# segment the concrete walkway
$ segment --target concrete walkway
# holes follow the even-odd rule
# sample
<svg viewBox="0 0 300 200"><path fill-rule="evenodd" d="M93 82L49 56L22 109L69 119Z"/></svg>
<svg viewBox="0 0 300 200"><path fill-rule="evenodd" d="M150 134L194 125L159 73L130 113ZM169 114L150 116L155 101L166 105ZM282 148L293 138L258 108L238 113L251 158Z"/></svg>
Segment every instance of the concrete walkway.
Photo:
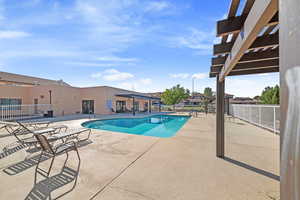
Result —
<svg viewBox="0 0 300 200"><path fill-rule="evenodd" d="M93 131L90 143L82 143L79 149L81 157L81 163L79 164L74 153L70 153L70 158L67 163L68 167L62 168L66 156L60 156L54 164L55 169L48 181L41 178L37 185L33 184L37 153L27 153L25 148L20 147L8 155L0 154L0 199L40 199L55 198L62 195L61 199L133 200L208 200L219 199L226 200L279 199L279 137L270 132L238 120L234 122L226 121L226 160L215 158L215 115L203 116L196 118L191 118L181 130L173 138L158 138L103 131ZM5 133L0 133L0 153L3 147L12 143L15 139ZM76 128L87 119L76 120L60 122ZM47 159L42 166L46 167L50 164Z"/></svg>

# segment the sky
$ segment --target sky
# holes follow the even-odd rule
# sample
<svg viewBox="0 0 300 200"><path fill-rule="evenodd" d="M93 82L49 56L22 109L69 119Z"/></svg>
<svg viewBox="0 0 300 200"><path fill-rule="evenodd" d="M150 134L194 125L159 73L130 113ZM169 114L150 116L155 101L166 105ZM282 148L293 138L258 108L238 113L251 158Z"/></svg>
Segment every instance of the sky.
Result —
<svg viewBox="0 0 300 200"><path fill-rule="evenodd" d="M192 90L192 80L194 80L196 92L203 92L205 87L211 87L215 90L215 78L208 78L211 60L213 44L219 41L215 36L216 21L225 18L231 0L212 0L208 1L192 0L56 0L0 0L0 71L15 73L57 80L62 80L74 86L82 87L106 85L143 92L159 92L178 84ZM273 86L279 83L278 73L268 74L231 77L226 80L226 93L244 97L253 97L260 94L265 86Z"/></svg>

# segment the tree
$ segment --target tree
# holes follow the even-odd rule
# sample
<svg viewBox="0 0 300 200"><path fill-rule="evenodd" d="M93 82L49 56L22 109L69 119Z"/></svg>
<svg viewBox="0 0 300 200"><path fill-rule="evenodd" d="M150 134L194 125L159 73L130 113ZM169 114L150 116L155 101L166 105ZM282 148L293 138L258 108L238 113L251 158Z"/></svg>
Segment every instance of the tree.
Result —
<svg viewBox="0 0 300 200"><path fill-rule="evenodd" d="M204 90L204 95L207 97L212 97L213 95L212 89L210 87L206 87Z"/></svg>
<svg viewBox="0 0 300 200"><path fill-rule="evenodd" d="M190 95L190 94L189 90L188 90L183 87L182 87L178 84L170 89L166 89L163 93L161 97L162 100L164 104L169 105L174 105L179 103L183 100L188 98Z"/></svg>
<svg viewBox="0 0 300 200"><path fill-rule="evenodd" d="M260 100L260 96L256 95L258 96L253 97L253 99L258 100Z"/></svg>
<svg viewBox="0 0 300 200"><path fill-rule="evenodd" d="M204 108L206 115L208 112L208 105L213 95L212 89L210 87L206 87L204 90L204 97L205 95L204 104Z"/></svg>
<svg viewBox="0 0 300 200"><path fill-rule="evenodd" d="M278 85L274 86L276 87L269 87L269 86L264 89L260 97L260 99L263 104L279 104L280 102L280 89Z"/></svg>
<svg viewBox="0 0 300 200"><path fill-rule="evenodd" d="M274 104L280 104L280 89L278 85L276 85L273 89L273 94L271 103Z"/></svg>

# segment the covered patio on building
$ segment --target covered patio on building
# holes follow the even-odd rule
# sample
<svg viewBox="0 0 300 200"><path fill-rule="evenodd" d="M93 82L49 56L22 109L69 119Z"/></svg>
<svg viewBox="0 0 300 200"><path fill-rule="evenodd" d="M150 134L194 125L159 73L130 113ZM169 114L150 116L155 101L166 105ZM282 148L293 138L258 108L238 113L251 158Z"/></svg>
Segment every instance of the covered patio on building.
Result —
<svg viewBox="0 0 300 200"><path fill-rule="evenodd" d="M130 94L118 94L114 96L117 97L115 104L116 102L116 109L115 111L119 113L121 112L125 112L130 111L134 115L138 112L146 112L150 113L152 112L152 108L153 102L156 102L158 105L158 112L162 111L161 110L161 99L156 97L147 96L147 95L134 94L128 93ZM129 99L131 103L130 104L131 107L128 111L126 101L125 99ZM118 99L118 98L122 98L122 99ZM142 106L141 104L142 102Z"/></svg>
<svg viewBox="0 0 300 200"><path fill-rule="evenodd" d="M300 107L299 102L300 98L299 94L300 60L299 54L300 46L300 31L299 27L300 21L299 15L300 5L298 0L246 0L242 10L240 0L231 0L230 6L227 19L223 20L217 22L217 37L221 37L221 43L213 46L213 52L212 65L210 69L210 77L216 77L217 96L216 133L216 155L220 158L226 159L224 142L224 105L225 83L226 77L231 76L278 72L280 71L280 100L281 104L280 123L280 137L281 151L280 155L281 160L280 187L282 200L298 200L300 196L300 177L298 172L300 168L299 155L300 150L295 141L299 141L300 134L298 130L299 122ZM240 9L241 14L237 14ZM280 34L279 31L279 23L280 25Z"/></svg>

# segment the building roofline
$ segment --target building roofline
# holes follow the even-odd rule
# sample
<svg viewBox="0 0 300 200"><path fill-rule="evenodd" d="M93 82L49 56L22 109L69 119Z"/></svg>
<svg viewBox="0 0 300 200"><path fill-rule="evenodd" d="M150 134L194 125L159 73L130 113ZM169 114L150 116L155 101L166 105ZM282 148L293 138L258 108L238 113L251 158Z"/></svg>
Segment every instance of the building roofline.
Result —
<svg viewBox="0 0 300 200"><path fill-rule="evenodd" d="M44 83L38 83L39 81L42 82L48 82L49 84L51 83L59 85L60 84L60 80L54 80L42 78L31 76L18 74L7 72L0 71L0 81L13 83L14 82L17 84L21 82L21 83L35 85L44 85ZM61 85L68 86L72 86L67 83L63 81L61 81ZM28 79L30 80L23 80L19 81L15 79L19 79L17 78L23 79L23 78ZM8 77L10 78L7 78Z"/></svg>

